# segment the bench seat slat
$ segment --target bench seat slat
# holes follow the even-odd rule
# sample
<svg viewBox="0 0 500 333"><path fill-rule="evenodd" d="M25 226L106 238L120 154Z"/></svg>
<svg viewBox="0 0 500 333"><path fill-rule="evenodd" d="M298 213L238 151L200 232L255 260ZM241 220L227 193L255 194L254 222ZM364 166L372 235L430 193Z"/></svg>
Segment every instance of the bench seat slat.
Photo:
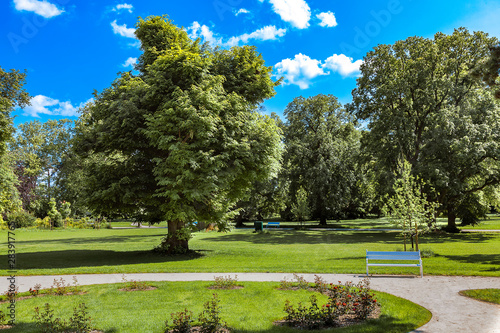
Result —
<svg viewBox="0 0 500 333"><path fill-rule="evenodd" d="M398 267L420 267L420 274L423 278L423 269L422 260L420 255L420 251L416 252L384 251L370 251L366 250L366 262L367 276L369 273L368 267L373 266ZM381 262L369 262L370 260L389 261L406 261L410 260L417 261L420 263L403 263L397 262L393 263Z"/></svg>

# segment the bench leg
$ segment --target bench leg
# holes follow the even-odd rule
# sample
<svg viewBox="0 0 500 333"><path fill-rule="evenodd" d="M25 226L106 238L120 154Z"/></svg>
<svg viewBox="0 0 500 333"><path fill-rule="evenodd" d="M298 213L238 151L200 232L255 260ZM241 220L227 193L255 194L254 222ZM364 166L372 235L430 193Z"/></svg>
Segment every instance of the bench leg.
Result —
<svg viewBox="0 0 500 333"><path fill-rule="evenodd" d="M424 266L420 265L420 273L422 279L423 277L423 267Z"/></svg>

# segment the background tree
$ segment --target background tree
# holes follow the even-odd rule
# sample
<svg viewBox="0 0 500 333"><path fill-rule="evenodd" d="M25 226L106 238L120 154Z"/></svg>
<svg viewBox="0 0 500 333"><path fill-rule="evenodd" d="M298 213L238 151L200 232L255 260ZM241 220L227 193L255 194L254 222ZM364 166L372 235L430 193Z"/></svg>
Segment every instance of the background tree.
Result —
<svg viewBox="0 0 500 333"><path fill-rule="evenodd" d="M11 113L16 106L23 107L29 105L30 95L22 88L25 83L26 74L15 70L6 71L0 66L0 220L3 220L2 216L6 213L20 208L20 204L18 200L18 192L16 188L17 182L14 172L14 161L11 156L7 156L7 143L11 138L13 130Z"/></svg>
<svg viewBox="0 0 500 333"><path fill-rule="evenodd" d="M189 39L186 32L164 17L150 17L145 20L140 19L136 26L136 33L143 51L138 64L139 76L124 72L111 86L95 96L95 101L86 107L77 126L76 151L85 158L87 204L95 211L110 214L118 212L136 214L141 218L155 222L168 220L168 234L163 240L159 250L169 253L186 252L188 248L187 224L196 220L222 222L255 180L264 180L277 171L280 152L280 133L273 119L259 114L256 104L274 95L274 82L270 79L271 67L265 67L261 57L252 46L234 47L229 51L213 50Z"/></svg>
<svg viewBox="0 0 500 333"><path fill-rule="evenodd" d="M351 195L356 183L356 176L354 172L354 163L359 147L359 134L354 127L350 117L343 109L335 96L331 95L319 95L307 98L301 97L295 98L287 107L284 112L286 119L284 134L286 151L284 157L284 166L286 174L290 181L291 202L296 202L295 194L301 186L306 190L311 208L311 217L320 219L320 224L326 224L326 220L331 217L338 219L351 200Z"/></svg>
<svg viewBox="0 0 500 333"><path fill-rule="evenodd" d="M399 156L403 156L412 166L412 173L419 176L437 190L441 211L448 214L448 231L456 230L457 209L466 196L496 184L500 181L499 156L499 109L485 83L472 75L473 70L489 56L489 48L499 42L494 38L488 38L487 34L481 32L469 33L465 28L459 28L452 35L436 34L433 40L420 37L412 37L391 45L380 45L366 55L361 70L362 75L357 82L357 88L353 90L353 102L349 108L359 119L368 121L368 131L363 138L363 147L371 154L373 167L377 170L378 182L382 187L380 193L389 193Z"/></svg>
<svg viewBox="0 0 500 333"><path fill-rule="evenodd" d="M49 209L49 202L52 197L57 201L68 200L63 197L61 171L63 162L71 146L70 141L72 134L72 121L65 119L59 120L49 120L44 123L37 121L31 121L19 125L9 147L16 160L16 174L19 180L18 188L25 209L41 217L45 217Z"/></svg>

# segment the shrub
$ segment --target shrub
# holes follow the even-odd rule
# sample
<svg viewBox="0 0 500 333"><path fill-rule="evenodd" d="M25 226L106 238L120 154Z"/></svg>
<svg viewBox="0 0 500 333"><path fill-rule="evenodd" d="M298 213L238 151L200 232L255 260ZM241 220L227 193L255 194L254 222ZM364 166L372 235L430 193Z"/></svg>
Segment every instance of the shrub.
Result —
<svg viewBox="0 0 500 333"><path fill-rule="evenodd" d="M328 297L327 303L319 307L316 296L311 296L309 307L304 306L300 302L295 308L287 299L284 310L288 315L283 319L291 326L306 329L316 329L326 327L336 326L344 316L349 316L359 320L366 319L374 310L377 302L374 298L370 291L369 285L369 281L366 279L355 285L351 282L347 282L343 285L339 280L339 285L330 284L324 292ZM325 282L317 277L317 281L316 285L320 285L322 290Z"/></svg>
<svg viewBox="0 0 500 333"><path fill-rule="evenodd" d="M63 201L61 205L61 208L60 213L63 220L67 218L71 215L71 205L69 202Z"/></svg>
<svg viewBox="0 0 500 333"><path fill-rule="evenodd" d="M171 313L171 318L173 322L172 325L168 325L168 320L164 323L167 327L165 332L178 333L187 333L191 332L192 325L193 321L192 316L193 318L193 313L186 309L183 311L175 313Z"/></svg>
<svg viewBox="0 0 500 333"><path fill-rule="evenodd" d="M62 296L63 295L71 293L78 293L81 291L76 276L74 276L73 279L73 285L67 284L66 284L64 279L62 277L58 280L54 278L53 283L49 291L50 294Z"/></svg>
<svg viewBox="0 0 500 333"><path fill-rule="evenodd" d="M226 327L226 323L221 320L220 313L220 301L217 294L213 294L213 298L204 304L204 309L199 316L199 320L201 324L200 331L202 333L214 333L218 332L222 330Z"/></svg>
<svg viewBox="0 0 500 333"><path fill-rule="evenodd" d="M218 276L214 277L215 280L211 287L215 289L231 289L237 286L237 276L236 274L234 279L229 275L227 276Z"/></svg>
<svg viewBox="0 0 500 333"><path fill-rule="evenodd" d="M50 219L49 217L45 217L44 219L37 218L35 221L35 227L42 229L46 229L50 228Z"/></svg>
<svg viewBox="0 0 500 333"><path fill-rule="evenodd" d="M308 282L307 282L303 276L299 276L299 275L295 273L293 274L295 281L296 279L296 286L300 289L308 289L310 286Z"/></svg>
<svg viewBox="0 0 500 333"><path fill-rule="evenodd" d="M54 311L50 308L50 304L46 303L42 312L37 306L34 310L35 313L33 317L35 321L41 332L46 333L60 332L64 332L66 325L60 318L54 318Z"/></svg>
<svg viewBox="0 0 500 333"><path fill-rule="evenodd" d="M7 215L7 219L6 219L8 223L15 224L16 228L25 228L32 227L35 225L36 217L35 217L29 213L23 210L13 212Z"/></svg>
<svg viewBox="0 0 500 333"><path fill-rule="evenodd" d="M29 292L31 296L35 296L35 297L39 295L40 289L41 288L41 284L35 284L35 286L34 287L29 289Z"/></svg>
<svg viewBox="0 0 500 333"><path fill-rule="evenodd" d="M47 215L50 219L52 227L56 228L62 226L62 217L60 213L57 209L56 206L56 202L54 198L52 198L49 203L49 210L47 213Z"/></svg>
<svg viewBox="0 0 500 333"><path fill-rule="evenodd" d="M41 332L52 333L64 332L81 333L87 333L92 331L93 329L91 325L91 317L88 315L87 308L84 303L80 304L76 307L73 308L73 313L68 322L60 318L54 317L54 312L48 303L46 303L42 311L37 306L34 310L35 313L33 317Z"/></svg>
<svg viewBox="0 0 500 333"><path fill-rule="evenodd" d="M126 283L126 285L124 289L128 291L137 290L147 290L151 288L153 286L148 283L143 281L138 281L134 280L128 281L125 277L125 275L123 275L122 278L122 282Z"/></svg>

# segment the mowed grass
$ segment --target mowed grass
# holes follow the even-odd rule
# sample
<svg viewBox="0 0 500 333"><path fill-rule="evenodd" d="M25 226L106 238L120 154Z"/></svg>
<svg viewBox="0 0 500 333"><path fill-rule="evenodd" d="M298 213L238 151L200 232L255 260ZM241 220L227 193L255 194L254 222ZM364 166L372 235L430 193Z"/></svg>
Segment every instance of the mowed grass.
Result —
<svg viewBox="0 0 500 333"><path fill-rule="evenodd" d="M40 275L102 273L167 272L277 272L361 274L365 272L365 250L391 251L403 249L402 238L395 232L373 231L334 231L322 230L314 231L274 230L264 233L253 233L251 229L235 230L229 233L196 232L189 247L197 252L181 256L162 256L151 252L152 248L160 243L161 238L166 234L167 229L133 229L70 230L15 230L16 269L18 275ZM424 259L424 275L469 275L500 276L500 234L463 234L439 234L427 235L420 239L420 249L433 251L435 256ZM418 268L392 267L372 267L369 272L375 274L418 274ZM0 236L0 251L1 275L8 275L7 266L7 231L1 231Z"/></svg>
<svg viewBox="0 0 500 333"><path fill-rule="evenodd" d="M500 304L500 289L471 289L473 290L468 290L460 291L460 294L464 296L470 297L475 299L487 302L498 304Z"/></svg>
<svg viewBox="0 0 500 333"><path fill-rule="evenodd" d="M164 332L166 319L171 322L170 313L182 311L186 308L193 312L196 319L198 315L203 309L203 304L211 298L213 293L217 293L221 302L221 318L237 332L298 332L294 329L274 326L272 322L282 319L285 315L283 308L287 299L296 304L300 302L307 303L313 292L302 290L295 291L287 290L278 290L279 283L268 283L246 282L240 283L245 288L232 290L212 290L207 288L211 282L151 282L158 290L125 292L117 289L124 288L123 284L98 285L81 287L87 294L67 296L45 296L18 301L16 305L17 325L8 332L37 332L33 318L35 307L42 308L45 303L50 303L56 317L67 319L71 316L73 308L81 303L85 303L92 318L93 326L106 332ZM349 328L324 330L323 332L407 332L423 325L431 319L430 311L408 301L388 294L376 292L375 296L381 306L381 318ZM317 293L320 304L326 302L326 297ZM7 304L1 304L0 309L5 311ZM302 329L301 332L311 332Z"/></svg>

